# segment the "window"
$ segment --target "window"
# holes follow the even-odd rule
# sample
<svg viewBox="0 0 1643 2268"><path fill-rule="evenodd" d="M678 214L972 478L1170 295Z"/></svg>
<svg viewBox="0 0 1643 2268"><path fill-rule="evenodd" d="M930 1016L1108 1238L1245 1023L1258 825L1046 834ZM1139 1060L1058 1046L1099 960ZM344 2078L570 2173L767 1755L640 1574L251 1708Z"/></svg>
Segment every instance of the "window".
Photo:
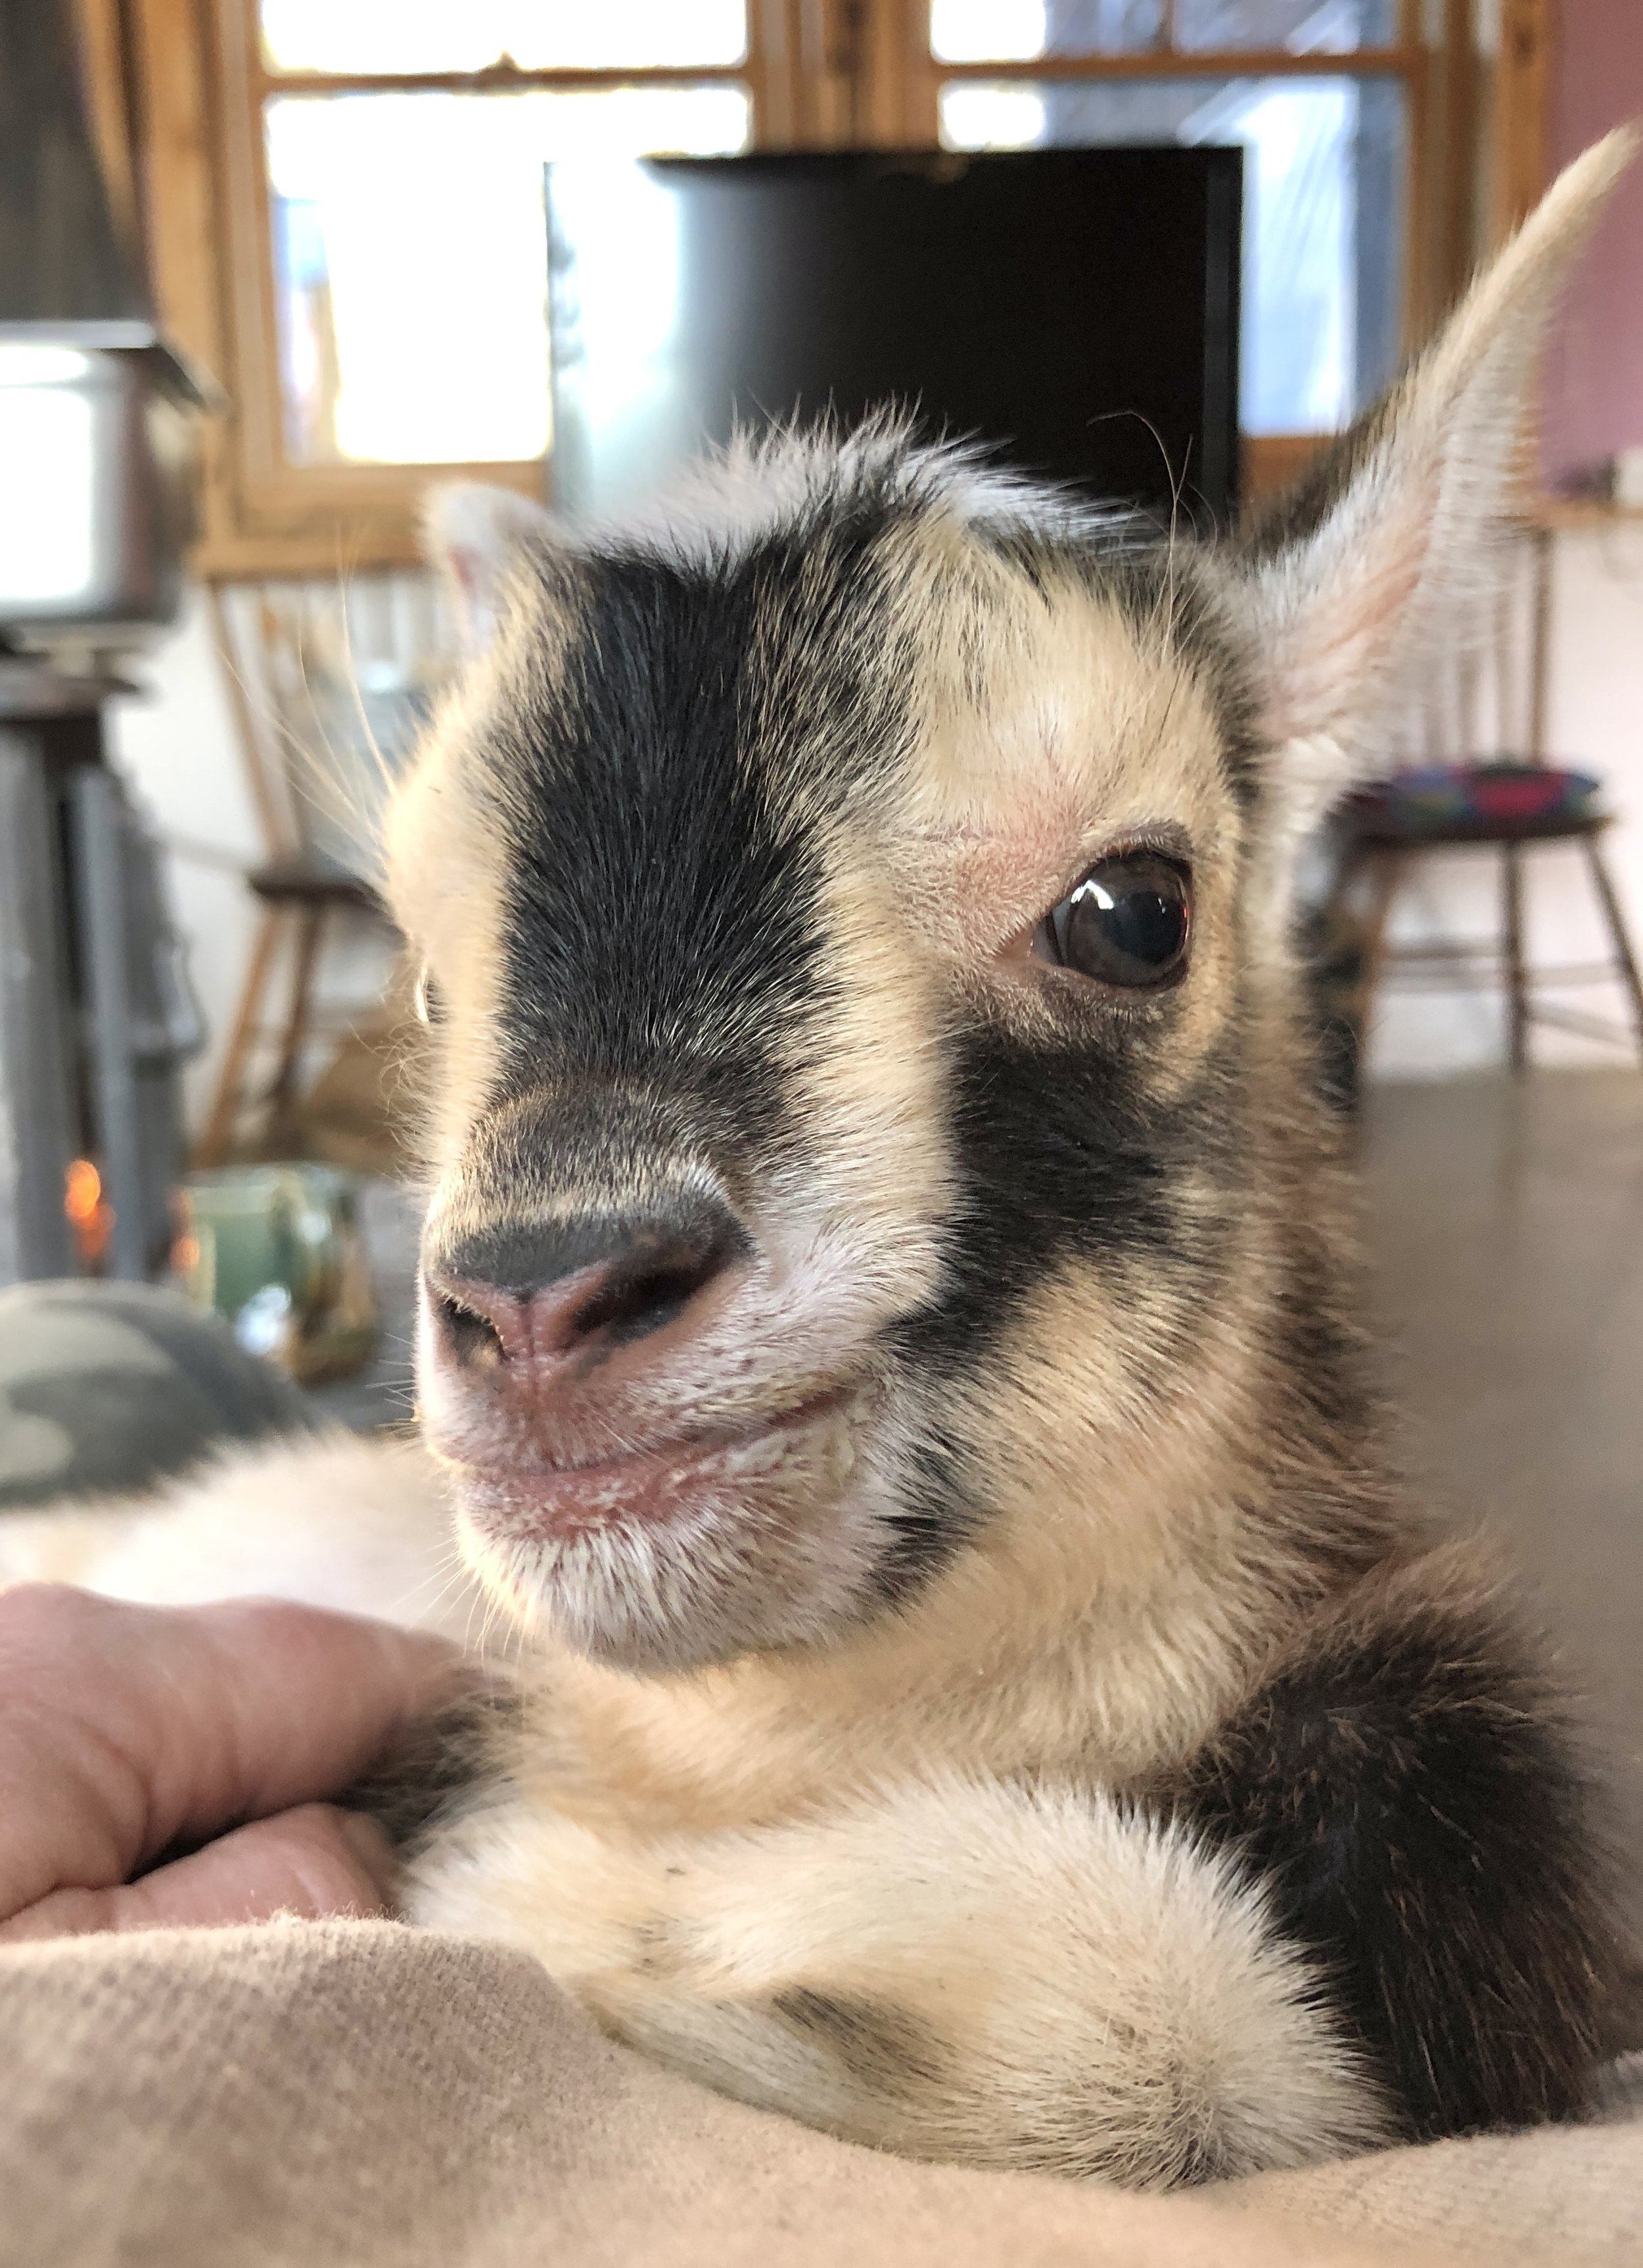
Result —
<svg viewBox="0 0 1643 2268"><path fill-rule="evenodd" d="M202 562L220 572L322 571L413 556L418 498L434 467L539 489L548 419L541 166L557 154L865 145L974 149L1132 141L1240 142L1247 151L1243 386L1247 492L1270 483L1368 399L1463 279L1477 251L1538 193L1549 0L76 0L94 56L105 145L140 151L141 208L165 316L185 347L223 380L231 409L209 437Z"/></svg>
<svg viewBox="0 0 1643 2268"><path fill-rule="evenodd" d="M942 141L957 149L1170 141L1243 145L1245 150L1242 423L1249 435L1321 435L1341 428L1381 388L1397 364L1403 347L1409 85L1420 58L1399 44L1392 0L932 0L931 55L946 70L938 95Z"/></svg>
<svg viewBox="0 0 1643 2268"><path fill-rule="evenodd" d="M543 166L556 156L587 152L735 152L752 139L756 63L744 0L604 0L598 9L529 0L216 0L223 100L221 158L234 230L227 283L242 513L270 528L306 524L328 509L359 529L375 520L408 527L411 499L431 468L473 468L535 486L548 439Z"/></svg>
<svg viewBox="0 0 1643 2268"><path fill-rule="evenodd" d="M1522 215L1544 187L1544 122L1550 48L1550 0L908 0L918 18L911 77L923 90L932 135L956 150L1172 140L1242 144L1246 152L1241 401L1247 496L1278 483L1372 398L1453 298L1479 255Z"/></svg>
<svg viewBox="0 0 1643 2268"><path fill-rule="evenodd" d="M436 0L262 0L262 108L284 457L292 464L497 462L540 459L548 446L542 177L545 161L584 151L730 153L747 146L751 122L748 89L736 78L612 83L604 75L653 64L688 70L739 68L747 53L742 0L634 0L576 17L518 0L456 9ZM529 84L529 72L572 70L601 76L594 86ZM495 91L451 90L451 74L498 74L510 83Z"/></svg>

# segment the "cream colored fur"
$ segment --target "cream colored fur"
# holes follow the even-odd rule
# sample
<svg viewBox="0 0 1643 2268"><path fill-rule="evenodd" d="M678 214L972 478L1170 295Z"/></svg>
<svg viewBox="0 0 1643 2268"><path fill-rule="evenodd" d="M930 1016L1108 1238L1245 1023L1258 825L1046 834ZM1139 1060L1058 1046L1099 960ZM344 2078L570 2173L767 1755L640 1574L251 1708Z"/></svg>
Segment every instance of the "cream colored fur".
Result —
<svg viewBox="0 0 1643 2268"><path fill-rule="evenodd" d="M413 1891L417 1918L443 1928L501 1936L534 1953L620 2035L729 2092L856 2139L911 2154L1114 2178L1139 2187L1307 2161L1370 2143L1383 2131L1375 2096L1317 1999L1316 1979L1271 1929L1262 1895L1185 1837L1103 1800L951 1775L908 1779L788 1825L702 1836L619 1837L580 1826L526 1799L472 1822Z"/></svg>

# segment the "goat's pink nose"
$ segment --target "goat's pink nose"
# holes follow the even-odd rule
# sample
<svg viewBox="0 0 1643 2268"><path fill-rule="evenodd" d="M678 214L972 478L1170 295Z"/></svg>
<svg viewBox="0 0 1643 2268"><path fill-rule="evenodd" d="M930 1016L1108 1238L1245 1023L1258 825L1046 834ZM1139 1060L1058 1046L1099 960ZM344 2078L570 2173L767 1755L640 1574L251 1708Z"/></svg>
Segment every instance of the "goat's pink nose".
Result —
<svg viewBox="0 0 1643 2268"><path fill-rule="evenodd" d="M429 1256L424 1270L437 1352L471 1374L496 1372L511 1363L535 1372L599 1343L609 1348L641 1339L680 1316L749 1247L744 1232L723 1204L705 1196L664 1214L601 1215L514 1229L500 1224Z"/></svg>

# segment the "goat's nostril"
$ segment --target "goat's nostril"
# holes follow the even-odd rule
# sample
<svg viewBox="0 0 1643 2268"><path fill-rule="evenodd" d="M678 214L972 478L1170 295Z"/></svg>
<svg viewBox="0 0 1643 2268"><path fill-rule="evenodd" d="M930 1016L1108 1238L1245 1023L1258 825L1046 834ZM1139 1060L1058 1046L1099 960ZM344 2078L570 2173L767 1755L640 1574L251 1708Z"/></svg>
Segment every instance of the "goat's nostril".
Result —
<svg viewBox="0 0 1643 2268"><path fill-rule="evenodd" d="M662 1329L752 1250L747 1232L720 1200L693 1195L689 1202L642 1214L599 1213L508 1233L496 1229L473 1234L424 1263L436 1329L445 1358L473 1373L489 1373L522 1360L516 1379L544 1360L621 1346Z"/></svg>
<svg viewBox="0 0 1643 2268"><path fill-rule="evenodd" d="M574 1326L580 1336L603 1330L618 1342L640 1337L673 1320L722 1270L730 1256L728 1247L715 1240L701 1250L665 1256L651 1256L628 1268L613 1267L576 1312Z"/></svg>
<svg viewBox="0 0 1643 2268"><path fill-rule="evenodd" d="M449 1351L462 1367L475 1371L490 1371L499 1366L505 1358L505 1351L500 1333L489 1320L445 1293L436 1299L436 1308L439 1329Z"/></svg>

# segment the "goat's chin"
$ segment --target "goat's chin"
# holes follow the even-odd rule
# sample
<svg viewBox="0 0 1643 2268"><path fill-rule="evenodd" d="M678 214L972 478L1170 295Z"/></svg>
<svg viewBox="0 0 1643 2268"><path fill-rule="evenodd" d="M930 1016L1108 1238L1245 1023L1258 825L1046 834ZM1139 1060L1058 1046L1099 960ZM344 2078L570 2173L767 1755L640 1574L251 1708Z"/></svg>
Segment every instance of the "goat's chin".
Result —
<svg viewBox="0 0 1643 2268"><path fill-rule="evenodd" d="M708 1494L661 1520L617 1521L562 1535L535 1533L499 1518L495 1502L458 1486L458 1535L464 1557L486 1588L517 1621L606 1666L638 1672L678 1672L754 1652L815 1642L872 1612L881 1599L877 1579L885 1531L857 1486L845 1486L829 1500L771 1489Z"/></svg>

